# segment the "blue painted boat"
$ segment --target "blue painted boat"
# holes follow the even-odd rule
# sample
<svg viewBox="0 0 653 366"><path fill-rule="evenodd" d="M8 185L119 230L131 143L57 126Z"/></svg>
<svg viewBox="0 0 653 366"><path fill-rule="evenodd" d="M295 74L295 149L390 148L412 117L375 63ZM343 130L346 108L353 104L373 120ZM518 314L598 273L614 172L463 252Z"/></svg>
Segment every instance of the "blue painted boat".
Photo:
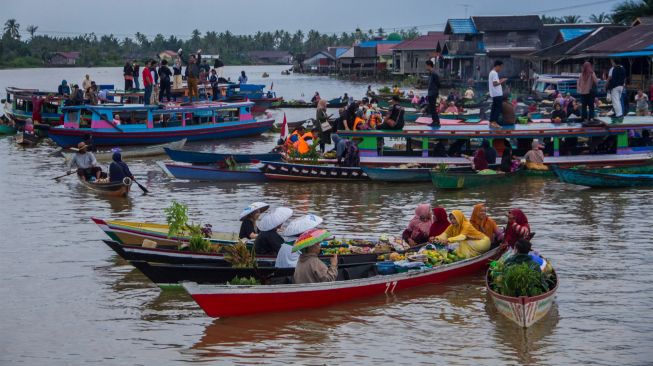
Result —
<svg viewBox="0 0 653 366"><path fill-rule="evenodd" d="M552 168L562 182L596 188L608 188L631 187L648 187L653 186L653 174L611 174L599 173L577 169L567 169L553 166Z"/></svg>
<svg viewBox="0 0 653 366"><path fill-rule="evenodd" d="M164 148L167 155L174 161L195 164L209 164L222 163L228 158L232 158L236 163L243 164L264 161L281 161L283 156L279 153L244 154L211 153L209 152L200 152L184 150L177 150L168 148Z"/></svg>
<svg viewBox="0 0 653 366"><path fill-rule="evenodd" d="M93 137L93 144L99 146L146 145L167 143L185 138L190 141L221 139L259 135L273 127L274 119L258 120L253 118L251 110L253 106L252 102L234 103L211 102L186 105L173 105L161 106L155 105L107 105L63 107L64 125L49 129L49 135L57 144L63 147L75 146L89 135ZM90 121L83 127L80 121L80 116L85 113L90 113ZM116 124L117 117L120 116L120 123Z"/></svg>
<svg viewBox="0 0 653 366"><path fill-rule="evenodd" d="M408 168L404 169L400 168L386 168L362 167L361 168L372 181L397 182L431 182L430 168Z"/></svg>
<svg viewBox="0 0 653 366"><path fill-rule="evenodd" d="M261 170L269 180L302 181L369 181L370 179L360 167L344 167L328 165L315 165L291 163L279 162L272 162L264 161Z"/></svg>
<svg viewBox="0 0 653 366"><path fill-rule="evenodd" d="M205 181L242 182L259 182L267 180L264 174L259 168L251 167L241 170L235 170L219 168L215 166L184 165L180 164L169 164L157 162L167 175L179 179L183 179Z"/></svg>

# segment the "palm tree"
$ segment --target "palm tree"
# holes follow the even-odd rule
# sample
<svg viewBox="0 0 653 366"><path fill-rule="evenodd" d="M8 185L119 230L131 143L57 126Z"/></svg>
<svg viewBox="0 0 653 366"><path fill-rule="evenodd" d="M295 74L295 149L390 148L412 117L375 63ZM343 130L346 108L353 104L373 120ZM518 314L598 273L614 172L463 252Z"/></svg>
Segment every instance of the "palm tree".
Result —
<svg viewBox="0 0 653 366"><path fill-rule="evenodd" d="M38 26L31 25L26 28L26 29L29 34L32 39L38 28Z"/></svg>
<svg viewBox="0 0 653 366"><path fill-rule="evenodd" d="M612 21L617 24L624 24L629 25L633 23L636 19L640 17L653 15L653 0L628 0L616 6L613 10Z"/></svg>
<svg viewBox="0 0 653 366"><path fill-rule="evenodd" d="M541 18L542 23L545 24L556 24L560 22L559 18L551 16L542 15Z"/></svg>
<svg viewBox="0 0 653 366"><path fill-rule="evenodd" d="M20 34L19 32L20 24L17 23L16 19L11 18L13 19L10 19L5 22L4 31L10 38L18 40L20 39Z"/></svg>
<svg viewBox="0 0 653 366"><path fill-rule="evenodd" d="M590 23L595 23L599 24L608 23L612 23L611 15L603 12L599 14L594 14L590 15L588 19Z"/></svg>
<svg viewBox="0 0 653 366"><path fill-rule="evenodd" d="M582 20L582 18L580 16L576 15L567 15L560 18L559 19L561 24L576 24L581 22Z"/></svg>

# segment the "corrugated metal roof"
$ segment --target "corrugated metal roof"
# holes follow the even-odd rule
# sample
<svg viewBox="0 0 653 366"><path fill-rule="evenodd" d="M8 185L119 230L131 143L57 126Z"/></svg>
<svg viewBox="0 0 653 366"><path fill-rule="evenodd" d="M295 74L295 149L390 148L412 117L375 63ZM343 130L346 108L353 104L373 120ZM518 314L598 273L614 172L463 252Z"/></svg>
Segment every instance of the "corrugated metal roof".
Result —
<svg viewBox="0 0 653 366"><path fill-rule="evenodd" d="M348 49L346 48L338 48L337 50L336 48L335 56L338 57L339 57L345 53L346 53Z"/></svg>
<svg viewBox="0 0 653 366"><path fill-rule="evenodd" d="M449 19L446 27L450 33L455 34L477 34L478 32L471 18L467 19Z"/></svg>
<svg viewBox="0 0 653 366"><path fill-rule="evenodd" d="M430 32L426 35L422 35L412 40L408 40L404 41L392 47L397 50L435 50L437 46L438 42L442 42L449 38L442 32Z"/></svg>
<svg viewBox="0 0 653 366"><path fill-rule="evenodd" d="M653 44L653 25L649 25L641 24L625 31L617 35L584 50L587 53L605 53L610 54L635 51L640 51Z"/></svg>
<svg viewBox="0 0 653 366"><path fill-rule="evenodd" d="M471 19L475 27L475 29L481 32L497 32L520 31L539 31L542 27L542 23L540 17L535 15L511 16L473 16Z"/></svg>
<svg viewBox="0 0 653 366"><path fill-rule="evenodd" d="M576 28L568 29L570 28L566 28L564 29L560 29L560 34L562 38L565 42L573 39L583 35L592 31L593 31L593 29L585 28Z"/></svg>

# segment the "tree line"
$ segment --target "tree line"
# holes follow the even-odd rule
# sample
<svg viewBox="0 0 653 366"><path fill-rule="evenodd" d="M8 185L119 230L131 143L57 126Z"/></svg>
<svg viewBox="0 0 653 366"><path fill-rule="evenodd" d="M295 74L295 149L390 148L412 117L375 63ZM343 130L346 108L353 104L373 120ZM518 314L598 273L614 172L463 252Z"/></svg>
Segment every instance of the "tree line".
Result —
<svg viewBox="0 0 653 366"><path fill-rule="evenodd" d="M252 35L236 35L228 31L222 32L208 31L203 34L198 30L194 30L188 39L181 39L174 35L166 36L159 34L149 37L139 32L132 37L119 38L113 35L80 34L75 36L59 37L38 33L38 26L32 25L25 28L26 32L21 31L21 25L14 19L10 19L5 22L0 45L0 67L21 67L40 66L48 63L53 52L76 51L82 52L76 64L84 66L120 66L128 59L141 60L155 58L158 53L164 50L177 51L180 47L191 52L201 48L205 54L218 54L228 64L246 64L250 61L247 55L248 51L268 51L272 50L287 51L293 55L306 54L331 46L350 46L356 41L363 41L378 37L400 40L405 39L413 39L420 34L415 28L388 34L382 29L364 31L357 29L353 32L344 32L339 35L323 33L312 29L306 33L300 30L293 33L283 30L271 32L258 32Z"/></svg>

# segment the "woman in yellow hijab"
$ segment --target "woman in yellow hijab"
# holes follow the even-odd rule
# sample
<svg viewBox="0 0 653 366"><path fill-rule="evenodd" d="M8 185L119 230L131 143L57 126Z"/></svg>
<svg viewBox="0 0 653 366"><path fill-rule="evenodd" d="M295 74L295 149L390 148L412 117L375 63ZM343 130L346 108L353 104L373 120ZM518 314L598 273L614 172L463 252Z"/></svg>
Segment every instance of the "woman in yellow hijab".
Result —
<svg viewBox="0 0 653 366"><path fill-rule="evenodd" d="M453 210L449 216L451 224L442 234L436 237L436 241L443 244L457 244L456 253L459 257L468 258L477 256L489 250L491 245L490 240L486 235L474 228L472 224L468 221L460 210Z"/></svg>
<svg viewBox="0 0 653 366"><path fill-rule="evenodd" d="M487 215L487 210L485 204L480 203L474 206L472 214L469 221L473 226L476 229L487 236L492 243L501 236L501 232L498 227L495 221Z"/></svg>

